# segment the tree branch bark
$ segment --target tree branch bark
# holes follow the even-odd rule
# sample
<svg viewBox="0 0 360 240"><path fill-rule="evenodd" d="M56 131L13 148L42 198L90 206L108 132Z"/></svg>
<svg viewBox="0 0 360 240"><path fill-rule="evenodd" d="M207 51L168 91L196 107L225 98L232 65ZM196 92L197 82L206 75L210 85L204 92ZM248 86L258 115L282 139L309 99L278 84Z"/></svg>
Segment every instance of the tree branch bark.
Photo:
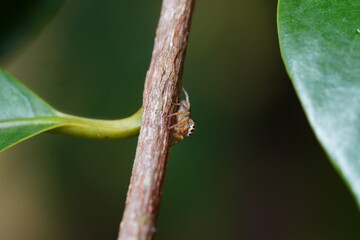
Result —
<svg viewBox="0 0 360 240"><path fill-rule="evenodd" d="M177 102L180 91L182 73L190 26L192 12L195 0L163 0L161 15L158 25L152 57L149 69L147 73L143 95L143 112L142 123L127 197L125 209L120 227L118 240L148 240L153 238L162 192L162 188L170 145L171 137L171 132L168 128L170 120L167 116L173 112L173 103Z"/></svg>

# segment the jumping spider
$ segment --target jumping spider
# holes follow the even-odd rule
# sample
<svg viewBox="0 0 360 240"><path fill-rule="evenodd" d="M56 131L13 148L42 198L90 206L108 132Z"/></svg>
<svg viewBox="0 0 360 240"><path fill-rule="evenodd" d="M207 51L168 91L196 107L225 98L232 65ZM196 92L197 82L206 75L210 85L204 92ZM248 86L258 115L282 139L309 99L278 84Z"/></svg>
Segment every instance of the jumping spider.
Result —
<svg viewBox="0 0 360 240"><path fill-rule="evenodd" d="M188 94L184 88L182 88L186 97L186 99L185 100L181 100L180 103L174 103L174 105L178 105L179 106L178 111L174 113L169 115L168 117L171 117L176 116L176 124L173 125L168 128L173 130L174 143L173 141L172 145L174 145L185 138L183 136L185 135L189 137L190 137L194 134L195 130L195 122L190 118L191 116L190 103Z"/></svg>

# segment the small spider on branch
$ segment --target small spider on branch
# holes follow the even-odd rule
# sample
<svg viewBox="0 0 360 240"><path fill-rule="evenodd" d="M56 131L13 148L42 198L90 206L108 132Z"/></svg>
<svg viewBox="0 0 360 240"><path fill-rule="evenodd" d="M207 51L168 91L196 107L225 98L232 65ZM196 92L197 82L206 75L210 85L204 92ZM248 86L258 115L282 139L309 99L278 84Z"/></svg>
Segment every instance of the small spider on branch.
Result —
<svg viewBox="0 0 360 240"><path fill-rule="evenodd" d="M175 105L179 105L178 111L174 113L169 115L168 117L171 117L176 116L176 124L173 125L169 127L169 129L173 129L173 134L174 140L172 144L172 146L182 140L184 135L190 137L194 134L195 130L195 123L191 118L191 112L190 105L189 96L185 89L183 87L182 89L186 97L186 99L185 100L181 100L180 103L172 103Z"/></svg>

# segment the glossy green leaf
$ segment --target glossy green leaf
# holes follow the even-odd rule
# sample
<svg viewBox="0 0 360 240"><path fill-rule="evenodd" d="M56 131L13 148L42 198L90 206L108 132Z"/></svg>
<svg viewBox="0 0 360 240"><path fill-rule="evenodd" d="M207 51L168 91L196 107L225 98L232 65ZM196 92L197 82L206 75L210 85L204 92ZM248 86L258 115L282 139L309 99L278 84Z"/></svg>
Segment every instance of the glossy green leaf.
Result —
<svg viewBox="0 0 360 240"><path fill-rule="evenodd" d="M128 138L137 135L139 131L141 123L142 109L130 117L118 120L100 120L83 118L65 114L57 111L51 107L19 82L4 71L0 70L0 152L17 143L42 132L54 129L58 133L66 134L81 137L105 140L112 140Z"/></svg>
<svg viewBox="0 0 360 240"><path fill-rule="evenodd" d="M349 186L357 200L358 206L360 206L360 36L359 32L360 26L360 1L345 0L280 0L278 14L278 24L280 45L284 62L309 120L320 142L334 165Z"/></svg>
<svg viewBox="0 0 360 240"><path fill-rule="evenodd" d="M3 71L0 71L0 151L5 149L18 142L34 135L52 128L56 127L58 123L54 118L52 122L50 117L56 117L57 115L56 111L9 75Z"/></svg>

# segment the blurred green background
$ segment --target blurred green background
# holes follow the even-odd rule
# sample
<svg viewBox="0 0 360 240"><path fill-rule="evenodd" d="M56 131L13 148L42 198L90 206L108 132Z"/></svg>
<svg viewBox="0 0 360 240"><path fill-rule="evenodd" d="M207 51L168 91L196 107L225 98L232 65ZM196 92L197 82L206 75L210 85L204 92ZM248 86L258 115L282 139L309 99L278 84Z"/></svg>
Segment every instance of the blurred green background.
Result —
<svg viewBox="0 0 360 240"><path fill-rule="evenodd" d="M187 139L171 149L157 231L156 240L210 239L279 240L360 239L360 217L354 201L345 185L330 164L310 128L282 63L277 40L275 0L236 1L198 0L194 14L183 80L184 85L190 94L194 120L197 124L197 131L193 139ZM15 50L2 59L1 66L19 79L58 110L88 117L110 119L127 117L140 107L144 80L150 60L155 31L160 12L161 1L83 0L66 0L52 19L39 31L41 25L48 19L57 3L49 8L37 7L32 17L46 16L36 21L35 31L24 34L28 40L10 44ZM43 133L0 154L0 239L13 240L86 240L115 239L122 214L136 146L136 138L124 141L104 142ZM25 15L15 5L7 10L3 5L2 10L19 20ZM11 23L5 20L0 23L2 30ZM44 7L48 1L37 1Z"/></svg>

